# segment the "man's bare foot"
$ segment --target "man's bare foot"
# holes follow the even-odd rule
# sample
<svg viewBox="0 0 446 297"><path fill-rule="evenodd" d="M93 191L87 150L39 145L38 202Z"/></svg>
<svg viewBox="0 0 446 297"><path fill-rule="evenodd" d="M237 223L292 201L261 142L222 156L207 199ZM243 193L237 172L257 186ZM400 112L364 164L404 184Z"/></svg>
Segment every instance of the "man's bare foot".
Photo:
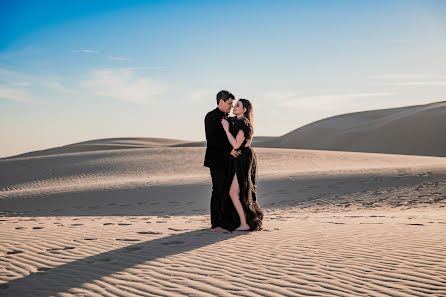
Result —
<svg viewBox="0 0 446 297"><path fill-rule="evenodd" d="M226 233L231 233L231 232L221 227L217 227L210 230L213 232Z"/></svg>
<svg viewBox="0 0 446 297"><path fill-rule="evenodd" d="M250 226L246 224L243 224L241 225L237 228L234 230L241 231L248 231L250 228Z"/></svg>

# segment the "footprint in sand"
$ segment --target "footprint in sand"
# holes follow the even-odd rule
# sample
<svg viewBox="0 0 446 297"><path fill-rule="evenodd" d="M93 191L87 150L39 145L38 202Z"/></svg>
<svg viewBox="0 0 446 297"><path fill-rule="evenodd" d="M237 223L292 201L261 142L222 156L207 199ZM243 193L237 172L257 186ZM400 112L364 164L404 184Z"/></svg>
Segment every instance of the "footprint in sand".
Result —
<svg viewBox="0 0 446 297"><path fill-rule="evenodd" d="M113 223L105 223L102 225L113 225Z"/></svg>
<svg viewBox="0 0 446 297"><path fill-rule="evenodd" d="M75 247L69 246L67 247L62 248L65 250L75 249Z"/></svg>
<svg viewBox="0 0 446 297"><path fill-rule="evenodd" d="M8 255L13 254L23 253L23 251L19 250L15 250L11 251L8 251L7 253Z"/></svg>
<svg viewBox="0 0 446 297"><path fill-rule="evenodd" d="M71 224L71 226L81 226L85 224L75 223L77 224Z"/></svg>
<svg viewBox="0 0 446 297"><path fill-rule="evenodd" d="M177 244L183 244L184 242L185 241L176 240L174 241L164 242L160 244L166 245Z"/></svg>
<svg viewBox="0 0 446 297"><path fill-rule="evenodd" d="M177 231L183 231L183 229L170 228L169 226L168 230Z"/></svg>
<svg viewBox="0 0 446 297"><path fill-rule="evenodd" d="M24 227L17 227L14 229L21 230L19 229L24 229Z"/></svg>
<svg viewBox="0 0 446 297"><path fill-rule="evenodd" d="M37 271L47 271L51 269L50 267L41 267L37 268Z"/></svg>
<svg viewBox="0 0 446 297"><path fill-rule="evenodd" d="M140 234L162 234L162 232L148 231L141 231L136 233Z"/></svg>
<svg viewBox="0 0 446 297"><path fill-rule="evenodd" d="M118 225L123 226L131 225L133 224L125 223L118 223Z"/></svg>
<svg viewBox="0 0 446 297"><path fill-rule="evenodd" d="M33 229L43 229L43 227L33 227Z"/></svg>
<svg viewBox="0 0 446 297"><path fill-rule="evenodd" d="M422 177L429 177L433 175L432 172L425 172L427 173L420 174L417 176Z"/></svg>
<svg viewBox="0 0 446 297"><path fill-rule="evenodd" d="M51 248L49 249L45 249L48 251L60 250L60 248Z"/></svg>
<svg viewBox="0 0 446 297"><path fill-rule="evenodd" d="M97 238L84 238L84 240L97 240Z"/></svg>
<svg viewBox="0 0 446 297"><path fill-rule="evenodd" d="M424 224L416 223L412 223L410 224L405 224L408 225L420 226L424 226Z"/></svg>

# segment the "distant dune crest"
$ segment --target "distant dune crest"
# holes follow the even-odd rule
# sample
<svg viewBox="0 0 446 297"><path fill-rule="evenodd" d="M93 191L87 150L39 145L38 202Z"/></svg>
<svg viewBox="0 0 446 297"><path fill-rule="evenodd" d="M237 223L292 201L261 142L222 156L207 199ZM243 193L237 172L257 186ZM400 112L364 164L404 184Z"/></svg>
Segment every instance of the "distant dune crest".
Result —
<svg viewBox="0 0 446 297"><path fill-rule="evenodd" d="M446 100L429 104L358 112L339 115L319 120L299 128L279 137L258 136L254 137L252 145L256 147L325 150L362 152L434 156L446 156L446 138L444 133L446 125ZM60 154L88 152L106 150L170 147L206 147L206 141L197 142L177 139L133 137L134 138L111 138L91 140L54 148L26 153L6 158L31 157Z"/></svg>
<svg viewBox="0 0 446 297"><path fill-rule="evenodd" d="M266 147L325 150L348 151L380 153L437 156L446 156L446 139L444 131L446 124L446 101L429 104L387 109L358 112L340 115L320 120L301 127L273 140L261 142L257 146Z"/></svg>

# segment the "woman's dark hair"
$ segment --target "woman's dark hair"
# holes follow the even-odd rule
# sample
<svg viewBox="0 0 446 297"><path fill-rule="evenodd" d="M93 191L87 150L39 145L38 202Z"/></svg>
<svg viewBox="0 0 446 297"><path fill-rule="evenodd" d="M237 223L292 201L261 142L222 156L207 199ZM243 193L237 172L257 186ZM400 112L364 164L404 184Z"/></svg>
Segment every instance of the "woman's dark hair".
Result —
<svg viewBox="0 0 446 297"><path fill-rule="evenodd" d="M245 109L246 107L246 113L245 111L244 115L249 121L251 128L251 135L255 134L254 133L253 118L253 106L250 100L240 98L239 100L242 104Z"/></svg>
<svg viewBox="0 0 446 297"><path fill-rule="evenodd" d="M235 99L234 95L231 93L225 90L223 90L219 92L216 97L217 101L217 105L219 104L220 100L223 100L225 103L229 98Z"/></svg>

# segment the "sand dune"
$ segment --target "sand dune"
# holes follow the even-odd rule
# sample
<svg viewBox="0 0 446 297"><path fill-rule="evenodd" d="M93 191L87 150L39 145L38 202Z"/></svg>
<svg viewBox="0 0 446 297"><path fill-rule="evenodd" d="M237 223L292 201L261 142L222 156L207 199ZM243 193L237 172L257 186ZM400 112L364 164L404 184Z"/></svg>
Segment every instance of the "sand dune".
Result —
<svg viewBox="0 0 446 297"><path fill-rule="evenodd" d="M279 138L275 136L254 136L251 144L254 146L259 146L257 145L263 143L266 141L271 141L277 138ZM203 141L199 142L192 142L182 143L171 145L169 146L174 147L206 147L206 141Z"/></svg>
<svg viewBox="0 0 446 297"><path fill-rule="evenodd" d="M416 156L288 149L257 148L259 163L259 202L265 211L265 231L224 234L210 232L209 203L211 187L208 169L202 166L204 147L138 147L134 142L129 149L99 150L0 159L0 295L11 296L298 296L446 296L446 258L443 251L446 244L444 210L446 206L446 158Z"/></svg>
<svg viewBox="0 0 446 297"><path fill-rule="evenodd" d="M257 145L264 147L295 148L308 149L349 151L383 153L417 155L446 156L446 137L444 137L446 124L446 102L439 102L430 104L360 112L345 114L320 120L292 131L276 139L263 142Z"/></svg>
<svg viewBox="0 0 446 297"><path fill-rule="evenodd" d="M0 160L0 197L7 198L14 198L45 195L49 194L81 191L139 187L144 187L152 185L178 185L202 183L209 183L209 169L203 166L204 148L179 148L162 147L158 148L139 148L56 154L31 157L19 157ZM329 174L333 173L337 176L353 172L357 174L375 172L397 172L399 169L425 167L432 169L446 165L446 158L418 156L372 154L345 152L257 148L256 151L260 160L259 167L259 174L261 178L281 177L289 175L304 175Z"/></svg>
<svg viewBox="0 0 446 297"><path fill-rule="evenodd" d="M318 121L279 137L256 137L254 144L258 159L258 202L265 211L264 231L256 232L235 232L228 234L211 232L209 215L211 184L208 168L203 167L205 143L155 138L118 138L93 140L0 159L0 296L311 296L446 296L446 218L446 157L412 155L445 155L446 141L442 134L446 102L425 105L348 114ZM381 153L349 152L336 150L374 151ZM318 150L298 149L293 147L310 147Z"/></svg>
<svg viewBox="0 0 446 297"><path fill-rule="evenodd" d="M126 149L145 148L168 147L206 147L206 141L201 141L197 142L184 140L164 138L148 138L134 137L132 138L111 138L91 140L48 149L29 152L23 154L0 158L0 160L5 159L28 157L32 157L52 155L72 153L77 153L97 151ZM259 143L263 143L264 141L276 139L278 137L261 136L257 136L253 138L252 144L255 145Z"/></svg>
<svg viewBox="0 0 446 297"><path fill-rule="evenodd" d="M139 138L136 137L132 138L114 138L98 139L76 143L54 148L30 152L1 159L7 159L21 157L29 157L51 155L70 153L75 153L96 151L124 149L141 148L147 148L167 146L180 144L193 143L190 141L173 139L163 138Z"/></svg>

